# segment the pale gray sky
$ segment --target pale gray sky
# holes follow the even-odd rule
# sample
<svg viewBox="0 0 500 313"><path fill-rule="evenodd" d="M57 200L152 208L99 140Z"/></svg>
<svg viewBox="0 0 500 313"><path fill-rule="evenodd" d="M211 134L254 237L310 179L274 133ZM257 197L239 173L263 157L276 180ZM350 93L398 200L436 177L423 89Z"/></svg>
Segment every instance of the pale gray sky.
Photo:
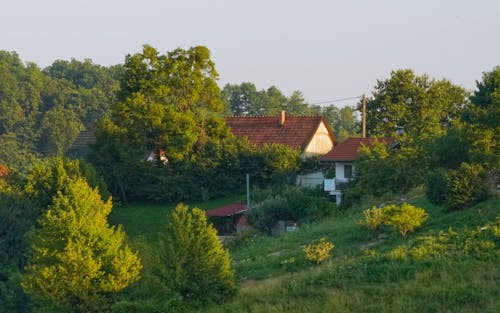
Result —
<svg viewBox="0 0 500 313"><path fill-rule="evenodd" d="M323 0L245 0L176 0L0 0L0 50L16 51L24 61L32 61L44 68L57 59L90 58L97 64L108 65L122 63L126 54L139 52L143 44L150 44L163 53L179 47L186 48L196 45L205 45L210 49L221 79L218 84L249 82L255 83L259 89L275 85L289 96L293 90L301 90L310 103L371 93L378 79L386 79L392 69L411 68L419 74L427 73L434 78L446 78L457 84L472 90L484 71L488 71L500 63L500 1L492 0L465 1L461 0L371 0L332 1Z"/></svg>

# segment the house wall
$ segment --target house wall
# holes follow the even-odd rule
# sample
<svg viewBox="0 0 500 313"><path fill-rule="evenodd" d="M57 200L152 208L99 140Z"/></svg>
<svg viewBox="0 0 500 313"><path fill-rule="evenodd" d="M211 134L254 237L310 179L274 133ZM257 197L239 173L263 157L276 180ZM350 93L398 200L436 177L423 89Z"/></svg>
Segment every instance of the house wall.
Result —
<svg viewBox="0 0 500 313"><path fill-rule="evenodd" d="M325 178L322 171L317 172L305 174L300 174L297 176L296 183L298 186L310 188L314 188L318 186L322 185Z"/></svg>
<svg viewBox="0 0 500 313"><path fill-rule="evenodd" d="M353 174L354 176L355 168L353 162L335 162L335 171L336 179L342 181L346 181L349 179L345 177L344 165L351 165Z"/></svg>
<svg viewBox="0 0 500 313"><path fill-rule="evenodd" d="M323 121L321 123L316 132L307 146L304 151L304 157L308 157L316 155L322 155L328 153L333 147L333 143L330 137L327 129Z"/></svg>

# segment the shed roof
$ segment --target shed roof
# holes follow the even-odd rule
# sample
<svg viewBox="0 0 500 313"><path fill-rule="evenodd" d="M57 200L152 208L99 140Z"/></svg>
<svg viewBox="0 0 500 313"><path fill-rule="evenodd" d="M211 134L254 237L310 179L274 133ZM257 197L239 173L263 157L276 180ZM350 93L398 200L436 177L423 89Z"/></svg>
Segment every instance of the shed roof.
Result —
<svg viewBox="0 0 500 313"><path fill-rule="evenodd" d="M288 145L286 146L304 151L323 121L328 131L330 137L333 143L336 143L333 134L326 120L321 116L286 116L284 124L280 125L280 118L277 116L237 116L233 117L227 117L226 121L233 134L238 137L247 137L249 141L257 146L274 143Z"/></svg>
<svg viewBox="0 0 500 313"><path fill-rule="evenodd" d="M216 208L211 210L208 210L204 213L208 216L217 217L222 217L231 216L240 213L245 212L247 209L246 204L242 203L232 203L227 205Z"/></svg>
<svg viewBox="0 0 500 313"><path fill-rule="evenodd" d="M344 141L336 146L329 152L320 158L321 161L354 161L358 153L358 150L362 144L368 147L371 147L374 141L377 140L386 144L387 145L392 145L395 141L391 138L386 137L380 138L358 138L350 137Z"/></svg>

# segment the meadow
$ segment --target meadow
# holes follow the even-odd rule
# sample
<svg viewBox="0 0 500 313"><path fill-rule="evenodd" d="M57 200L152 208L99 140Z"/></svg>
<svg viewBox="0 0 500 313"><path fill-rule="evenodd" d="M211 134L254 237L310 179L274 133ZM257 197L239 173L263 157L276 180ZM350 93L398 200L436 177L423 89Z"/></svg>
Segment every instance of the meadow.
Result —
<svg viewBox="0 0 500 313"><path fill-rule="evenodd" d="M428 202L425 197L421 196L409 201L414 205L424 208L429 214L429 220L419 229L405 238L393 230L383 229L376 233L361 228L359 222L362 218L361 208L340 212L324 220L300 226L297 231L274 237L262 236L251 232L239 234L228 246L232 257L232 264L239 287L239 293L224 304L204 305L200 312L500 312L500 272L499 268L500 220L500 200L489 200L462 211L448 212ZM115 209L111 217L111 222L123 224L132 241L141 236L154 240L172 206L135 204ZM331 259L319 265L306 260L303 247L323 237L335 245ZM206 209L227 203L244 200L241 195L193 205Z"/></svg>

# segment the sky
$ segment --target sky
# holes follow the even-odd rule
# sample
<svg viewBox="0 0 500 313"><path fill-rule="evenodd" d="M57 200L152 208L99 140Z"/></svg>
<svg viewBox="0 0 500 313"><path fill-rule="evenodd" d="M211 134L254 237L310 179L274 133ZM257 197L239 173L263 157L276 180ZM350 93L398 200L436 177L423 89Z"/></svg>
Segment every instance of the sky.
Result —
<svg viewBox="0 0 500 313"><path fill-rule="evenodd" d="M220 76L219 85L253 82L260 90L275 85L287 96L299 89L310 104L358 96L364 94L370 96L378 80L388 79L392 70L411 68L419 75L425 74L437 79L447 79L470 90L475 89L475 81L481 79L483 73L500 64L500 1L494 0L467 1L463 0L346 0L342 1L330 0L245 0L176 0L0 0L0 50L16 51L22 60L37 63L42 69L58 59L69 60L91 58L95 64L108 65L123 63L125 55L140 52L143 44L150 44L162 53L181 47L185 49L198 45L208 46ZM331 102L339 106L355 104L356 100Z"/></svg>

